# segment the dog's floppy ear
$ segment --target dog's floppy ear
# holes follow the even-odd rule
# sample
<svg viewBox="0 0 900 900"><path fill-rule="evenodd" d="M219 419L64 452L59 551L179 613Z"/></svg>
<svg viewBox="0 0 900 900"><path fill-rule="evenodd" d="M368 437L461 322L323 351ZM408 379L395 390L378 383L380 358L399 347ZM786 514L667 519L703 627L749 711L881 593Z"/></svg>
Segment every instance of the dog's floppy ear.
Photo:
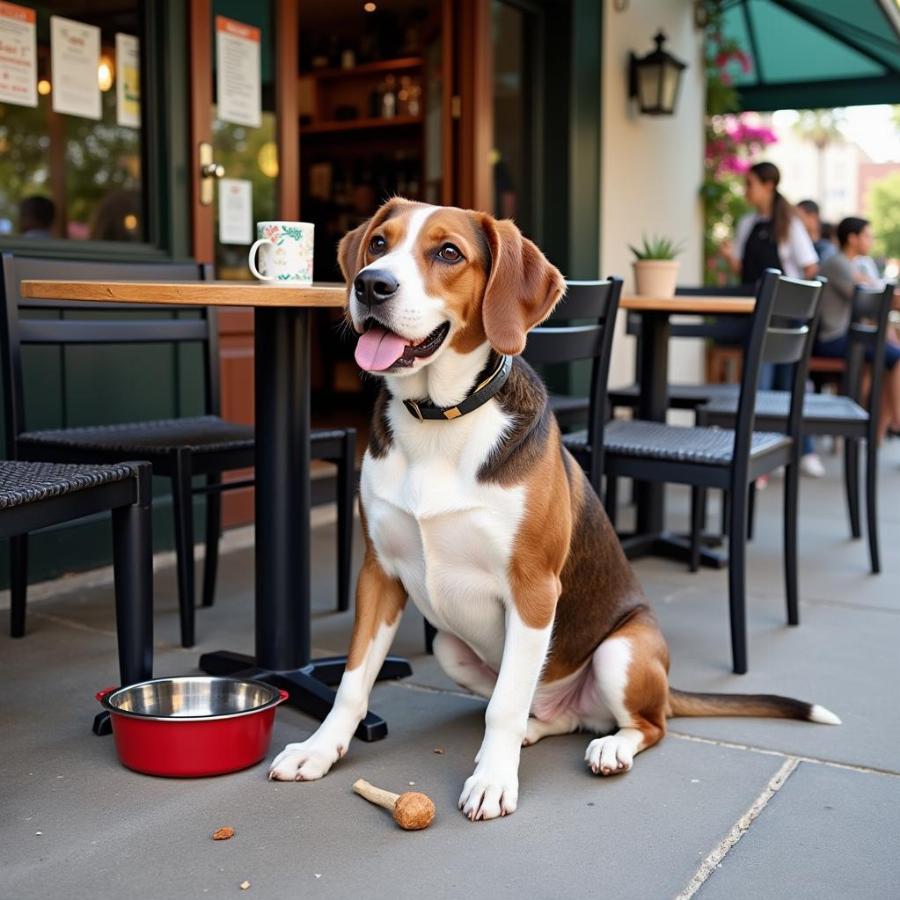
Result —
<svg viewBox="0 0 900 900"><path fill-rule="evenodd" d="M345 281L349 283L354 278L361 267L361 253L363 242L372 220L368 220L363 223L343 236L338 245L338 262Z"/></svg>
<svg viewBox="0 0 900 900"><path fill-rule="evenodd" d="M565 282L557 268L550 263L536 245L524 237L511 220L499 220L485 214L480 220L491 254L491 268L483 296L482 319L487 338L494 349L502 354L517 355L525 349L527 331L548 317L565 290Z"/></svg>

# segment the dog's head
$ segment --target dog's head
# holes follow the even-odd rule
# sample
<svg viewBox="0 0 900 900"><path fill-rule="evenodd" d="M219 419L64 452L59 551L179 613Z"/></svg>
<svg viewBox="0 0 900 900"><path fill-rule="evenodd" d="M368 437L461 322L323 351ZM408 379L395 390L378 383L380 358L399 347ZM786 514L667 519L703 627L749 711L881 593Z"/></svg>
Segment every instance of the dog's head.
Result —
<svg viewBox="0 0 900 900"><path fill-rule="evenodd" d="M496 220L485 213L412 202L397 198L386 202L371 219L346 235L339 244L339 261L348 285L349 314L355 331L360 335L356 351L357 364L367 371L403 375L422 369L449 347L466 354L488 341L499 353L515 355L524 350L527 332L548 316L566 288L561 274L510 220Z"/></svg>

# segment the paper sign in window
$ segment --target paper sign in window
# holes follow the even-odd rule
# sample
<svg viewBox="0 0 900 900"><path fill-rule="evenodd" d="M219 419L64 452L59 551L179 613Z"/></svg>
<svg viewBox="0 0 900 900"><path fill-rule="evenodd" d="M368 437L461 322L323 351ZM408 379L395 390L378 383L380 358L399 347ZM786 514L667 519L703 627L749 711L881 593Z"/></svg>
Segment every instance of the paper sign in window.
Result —
<svg viewBox="0 0 900 900"><path fill-rule="evenodd" d="M98 79L98 70L100 55L100 28L57 16L51 16L52 109L57 112L98 120L102 118L101 95Z"/></svg>
<svg viewBox="0 0 900 900"><path fill-rule="evenodd" d="M223 178L218 181L219 242L223 244L235 244L250 245L253 241L252 200L252 182L248 180Z"/></svg>
<svg viewBox="0 0 900 900"><path fill-rule="evenodd" d="M38 105L36 54L36 15L34 10L7 2L0 2L0 102L32 107Z"/></svg>
<svg viewBox="0 0 900 900"><path fill-rule="evenodd" d="M134 128L140 127L140 57L139 38L123 33L116 33L116 73L117 125Z"/></svg>
<svg viewBox="0 0 900 900"><path fill-rule="evenodd" d="M217 118L221 121L258 128L261 124L261 80L260 29L222 16L216 16Z"/></svg>

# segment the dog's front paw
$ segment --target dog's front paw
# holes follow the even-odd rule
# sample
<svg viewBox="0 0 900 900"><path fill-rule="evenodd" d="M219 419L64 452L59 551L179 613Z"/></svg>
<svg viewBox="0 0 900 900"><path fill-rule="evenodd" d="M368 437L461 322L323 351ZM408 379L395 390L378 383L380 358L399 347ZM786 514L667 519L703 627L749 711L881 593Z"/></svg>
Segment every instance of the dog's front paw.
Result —
<svg viewBox="0 0 900 900"><path fill-rule="evenodd" d="M491 819L510 814L516 810L518 797L518 779L516 767L503 763L498 764L479 763L474 772L466 781L459 800L459 807L470 820Z"/></svg>
<svg viewBox="0 0 900 900"><path fill-rule="evenodd" d="M335 762L343 756L346 751L344 746L313 737L303 742L287 744L284 750L276 756L270 767L268 775L269 780L290 781L310 781L322 778L331 768Z"/></svg>
<svg viewBox="0 0 900 900"><path fill-rule="evenodd" d="M634 742L621 732L592 740L588 746L585 755L585 760L594 774L600 774L604 776L619 774L629 771L632 767L635 749Z"/></svg>

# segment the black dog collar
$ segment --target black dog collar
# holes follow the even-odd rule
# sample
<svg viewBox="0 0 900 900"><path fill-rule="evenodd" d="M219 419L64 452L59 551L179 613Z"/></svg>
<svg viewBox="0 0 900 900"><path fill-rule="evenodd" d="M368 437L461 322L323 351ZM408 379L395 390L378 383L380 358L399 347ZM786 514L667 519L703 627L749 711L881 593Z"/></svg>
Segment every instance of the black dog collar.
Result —
<svg viewBox="0 0 900 900"><path fill-rule="evenodd" d="M451 420L462 416L480 407L495 395L507 381L512 367L513 357L504 355L496 369L484 380L460 403L452 407L440 407L425 401L404 400L403 404L412 415L421 421L428 420Z"/></svg>

